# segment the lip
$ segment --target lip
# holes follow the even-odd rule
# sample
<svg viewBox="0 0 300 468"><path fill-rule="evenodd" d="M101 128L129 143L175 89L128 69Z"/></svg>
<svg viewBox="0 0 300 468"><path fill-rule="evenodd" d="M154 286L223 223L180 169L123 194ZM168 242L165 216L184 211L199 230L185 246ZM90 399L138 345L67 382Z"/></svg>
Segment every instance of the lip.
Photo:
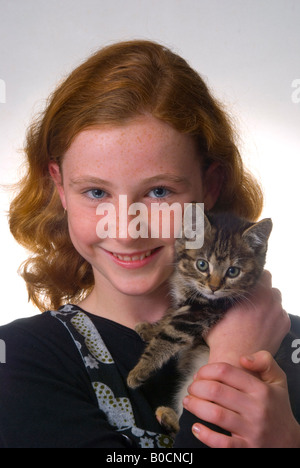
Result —
<svg viewBox="0 0 300 468"><path fill-rule="evenodd" d="M107 250L103 249L117 265L127 269L134 269L141 268L151 263L154 258L158 255L162 248L163 247L157 247L159 248L149 249L144 251L129 253L125 253L111 252ZM129 256L131 259L126 260ZM123 258L124 259L119 258L118 255Z"/></svg>

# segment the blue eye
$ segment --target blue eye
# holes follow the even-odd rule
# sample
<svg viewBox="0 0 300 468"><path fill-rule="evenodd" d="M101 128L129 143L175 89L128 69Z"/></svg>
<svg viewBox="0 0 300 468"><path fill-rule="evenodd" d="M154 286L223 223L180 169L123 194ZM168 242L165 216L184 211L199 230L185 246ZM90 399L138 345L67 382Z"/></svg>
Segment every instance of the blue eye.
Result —
<svg viewBox="0 0 300 468"><path fill-rule="evenodd" d="M164 187L157 187L155 188L149 192L149 196L152 198L163 198L169 195L170 191ZM150 194L152 193L153 195Z"/></svg>
<svg viewBox="0 0 300 468"><path fill-rule="evenodd" d="M96 199L101 199L105 197L106 196L106 192L100 189L91 189L93 190L89 190L85 193L87 194L89 198Z"/></svg>

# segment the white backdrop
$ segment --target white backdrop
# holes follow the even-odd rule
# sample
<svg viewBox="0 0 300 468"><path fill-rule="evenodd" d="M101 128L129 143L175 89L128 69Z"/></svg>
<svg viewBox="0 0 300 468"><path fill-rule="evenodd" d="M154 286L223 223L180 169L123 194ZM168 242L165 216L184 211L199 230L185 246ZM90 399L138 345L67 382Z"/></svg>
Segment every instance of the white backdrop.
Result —
<svg viewBox="0 0 300 468"><path fill-rule="evenodd" d="M165 44L181 55L206 78L217 96L224 101L236 119L241 135L241 150L247 163L263 183L266 199L264 214L273 218L274 228L269 248L268 267L272 273L275 286L282 290L285 308L292 313L300 315L297 294L300 288L299 277L299 239L300 225L298 211L299 194L300 116L300 0L0 0L0 184L12 183L18 179L25 131L32 117L43 105L46 98L60 80L85 58L100 47L116 41L139 38L155 40ZM21 261L26 258L26 252L16 244L8 230L6 213L11 195L2 189L0 197L1 266L0 270L1 298L0 324L39 312L28 303L25 285L16 272Z"/></svg>

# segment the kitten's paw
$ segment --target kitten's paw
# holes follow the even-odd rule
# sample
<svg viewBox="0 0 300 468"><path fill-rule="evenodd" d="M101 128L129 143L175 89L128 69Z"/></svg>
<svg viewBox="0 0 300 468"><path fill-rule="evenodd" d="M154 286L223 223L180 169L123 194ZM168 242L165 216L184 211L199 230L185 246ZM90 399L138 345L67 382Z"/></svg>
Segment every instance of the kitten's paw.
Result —
<svg viewBox="0 0 300 468"><path fill-rule="evenodd" d="M129 374L127 378L127 383L129 387L133 389L137 388L143 384L144 382L144 380L140 377L138 372L134 371L136 370L134 368Z"/></svg>
<svg viewBox="0 0 300 468"><path fill-rule="evenodd" d="M143 341L148 342L152 339L154 330L154 325L146 322L141 322L136 325L135 330L143 340Z"/></svg>
<svg viewBox="0 0 300 468"><path fill-rule="evenodd" d="M162 406L157 408L156 413L156 417L159 422L167 432L169 434L174 437L176 437L175 436L179 430L179 426L178 417L176 413L172 408Z"/></svg>

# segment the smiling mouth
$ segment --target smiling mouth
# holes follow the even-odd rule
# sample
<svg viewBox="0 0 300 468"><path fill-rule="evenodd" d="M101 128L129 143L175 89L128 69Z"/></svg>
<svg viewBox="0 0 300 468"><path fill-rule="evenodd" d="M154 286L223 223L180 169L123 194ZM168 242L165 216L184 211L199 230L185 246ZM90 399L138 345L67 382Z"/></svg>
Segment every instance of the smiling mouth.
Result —
<svg viewBox="0 0 300 468"><path fill-rule="evenodd" d="M151 250L148 251L142 254L127 255L123 255L115 253L112 253L114 257L115 257L122 261L128 261L126 262L133 261L131 262L137 261L141 261L145 258L150 256L152 252Z"/></svg>
<svg viewBox="0 0 300 468"><path fill-rule="evenodd" d="M137 262L142 261L146 258L151 256L152 255L161 248L159 247L154 249L142 252L138 252L130 254L124 254L113 252L108 252L112 255L117 259L124 262Z"/></svg>

